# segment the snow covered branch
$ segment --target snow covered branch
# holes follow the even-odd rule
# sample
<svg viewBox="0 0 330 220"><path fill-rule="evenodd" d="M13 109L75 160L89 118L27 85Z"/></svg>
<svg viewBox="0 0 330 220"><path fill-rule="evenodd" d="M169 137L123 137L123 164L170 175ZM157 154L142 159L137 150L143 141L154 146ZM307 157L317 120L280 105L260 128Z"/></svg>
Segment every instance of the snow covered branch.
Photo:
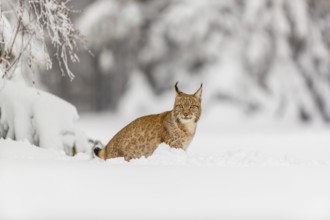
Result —
<svg viewBox="0 0 330 220"><path fill-rule="evenodd" d="M20 64L26 67L33 73L33 65L44 65L45 68L50 69L52 66L52 61L48 53L46 46L46 41L50 40L56 51L55 56L56 57L63 75L67 74L71 80L75 77L69 67L69 62L75 62L79 61L78 57L76 53L78 49L77 43L82 40L82 36L74 26L70 19L70 15L73 11L68 6L69 1L49 0L18 0L16 1L9 1L0 5L0 40L1 44L0 49L0 61L2 78L12 78L17 70L17 66Z"/></svg>

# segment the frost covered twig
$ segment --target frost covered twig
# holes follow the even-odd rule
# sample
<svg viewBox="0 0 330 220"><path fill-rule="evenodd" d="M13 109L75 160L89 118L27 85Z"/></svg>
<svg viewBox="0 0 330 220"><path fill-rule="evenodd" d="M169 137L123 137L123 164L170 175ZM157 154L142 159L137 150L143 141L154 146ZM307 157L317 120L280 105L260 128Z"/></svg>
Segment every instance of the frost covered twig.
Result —
<svg viewBox="0 0 330 220"><path fill-rule="evenodd" d="M72 11L66 6L69 1L47 0L30 0L29 2L32 8L37 21L38 26L42 27L43 34L47 33L47 34L56 50L56 56L59 62L60 67L63 74L65 73L62 67L64 65L66 73L68 74L72 80L74 76L68 66L69 57L72 62L79 61L78 57L75 51L77 50L77 40L81 40L81 36L78 30L76 30L71 21L69 15Z"/></svg>
<svg viewBox="0 0 330 220"><path fill-rule="evenodd" d="M3 76L10 78L9 73L12 68L19 63L26 63L30 69L33 64L44 63L47 69L52 68L52 62L46 49L46 40L50 40L56 52L55 56L58 62L63 75L67 74L72 81L74 75L69 68L68 62L77 62L79 59L76 53L78 49L77 43L83 39L79 32L74 26L69 16L73 12L67 5L69 1L53 0L16 0L7 2L10 9L9 20L2 12L2 5L0 5L0 40L1 44L0 51L0 65L2 65ZM14 32L11 28L15 27ZM40 59L35 60L36 56ZM25 61L22 57L26 57Z"/></svg>
<svg viewBox="0 0 330 220"><path fill-rule="evenodd" d="M8 51L11 53L13 49L13 47L15 43L16 39L22 24L22 20L23 8L24 10L23 5L23 0L19 0L19 8L17 14L18 12L18 18L17 25L13 39L11 43Z"/></svg>

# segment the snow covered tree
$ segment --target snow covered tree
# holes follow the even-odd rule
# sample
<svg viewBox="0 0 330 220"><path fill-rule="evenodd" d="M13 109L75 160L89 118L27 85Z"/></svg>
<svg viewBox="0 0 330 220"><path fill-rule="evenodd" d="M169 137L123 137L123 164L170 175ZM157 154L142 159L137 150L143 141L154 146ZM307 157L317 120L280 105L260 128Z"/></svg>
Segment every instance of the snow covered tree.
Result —
<svg viewBox="0 0 330 220"><path fill-rule="evenodd" d="M144 1L134 0L115 0L107 1L99 0L89 6L79 20L78 24L87 36L97 58L96 62L103 72L116 75L119 85L124 85L124 81L134 72L141 72L146 75L157 94L170 88L175 81L179 80L197 84L203 80L213 100L228 101L248 112L263 112L284 118L296 118L303 120L330 121L330 72L329 21L330 3L326 0L263 0L249 1L235 0L231 1L221 0L192 1L188 0L173 1L169 0Z"/></svg>
<svg viewBox="0 0 330 220"><path fill-rule="evenodd" d="M179 73L191 76L195 73L200 74L202 78L213 79L212 89L215 95L240 103L248 109L264 109L284 116L293 117L298 116L304 120L314 119L329 121L330 111L328 98L330 94L329 69L330 60L329 48L326 44L327 38L320 32L329 32L329 28L321 24L327 24L328 17L320 17L316 12L321 3L325 6L321 10L329 11L329 3L320 1L295 0L297 1L262 0L249 2L235 1L179 1L180 3L170 4L149 33L146 47L142 51L142 57L147 71L158 84L163 84L164 80L171 81L172 76Z"/></svg>
<svg viewBox="0 0 330 220"><path fill-rule="evenodd" d="M76 54L77 43L81 38L80 34L74 27L69 16L71 10L66 6L67 2L55 0L15 0L11 1L0 2L0 138L10 138L16 140L27 140L31 143L41 147L62 150L71 155L77 152L90 152L91 147L86 136L73 125L78 116L76 108L64 100L35 88L30 88L29 85L35 85L36 73L39 67L52 68L52 61L48 53L46 42L50 41L56 52L55 55L59 64L62 75L67 74L72 80L74 76L69 67L69 62L79 61Z"/></svg>

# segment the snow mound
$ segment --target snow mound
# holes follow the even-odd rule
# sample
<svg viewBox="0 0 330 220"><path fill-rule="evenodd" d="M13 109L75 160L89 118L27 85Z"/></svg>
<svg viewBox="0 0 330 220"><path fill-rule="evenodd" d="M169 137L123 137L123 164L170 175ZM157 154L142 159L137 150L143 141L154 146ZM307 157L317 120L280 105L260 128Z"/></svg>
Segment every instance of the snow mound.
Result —
<svg viewBox="0 0 330 220"><path fill-rule="evenodd" d="M8 138L16 140L26 140L35 145L45 148L63 150L71 156L73 146L77 152L91 152L87 138L80 130L75 127L74 123L78 118L78 114L76 108L62 99L48 93L40 91L34 88L28 87L21 83L13 82L4 80L0 80L0 137L4 138Z"/></svg>
<svg viewBox="0 0 330 220"><path fill-rule="evenodd" d="M47 160L45 161L54 160L64 160L69 157L66 156L64 152L59 151L52 149L44 149L30 144L27 140L23 141L19 141L0 139L0 160L4 161L5 160Z"/></svg>

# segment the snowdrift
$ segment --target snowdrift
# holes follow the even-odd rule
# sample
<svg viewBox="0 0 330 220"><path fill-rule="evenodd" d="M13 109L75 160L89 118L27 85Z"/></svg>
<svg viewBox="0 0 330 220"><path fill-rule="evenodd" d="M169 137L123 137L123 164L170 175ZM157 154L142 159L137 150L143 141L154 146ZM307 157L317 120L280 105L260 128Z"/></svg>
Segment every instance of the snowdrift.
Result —
<svg viewBox="0 0 330 220"><path fill-rule="evenodd" d="M79 118L76 108L67 102L53 95L34 88L28 87L21 83L4 80L0 80L0 137L4 138L8 138L16 140L26 140L35 145L44 148L63 150L69 155L71 155L74 147L76 152L90 152L91 148L88 144L88 140L84 133L75 127L74 122Z"/></svg>

